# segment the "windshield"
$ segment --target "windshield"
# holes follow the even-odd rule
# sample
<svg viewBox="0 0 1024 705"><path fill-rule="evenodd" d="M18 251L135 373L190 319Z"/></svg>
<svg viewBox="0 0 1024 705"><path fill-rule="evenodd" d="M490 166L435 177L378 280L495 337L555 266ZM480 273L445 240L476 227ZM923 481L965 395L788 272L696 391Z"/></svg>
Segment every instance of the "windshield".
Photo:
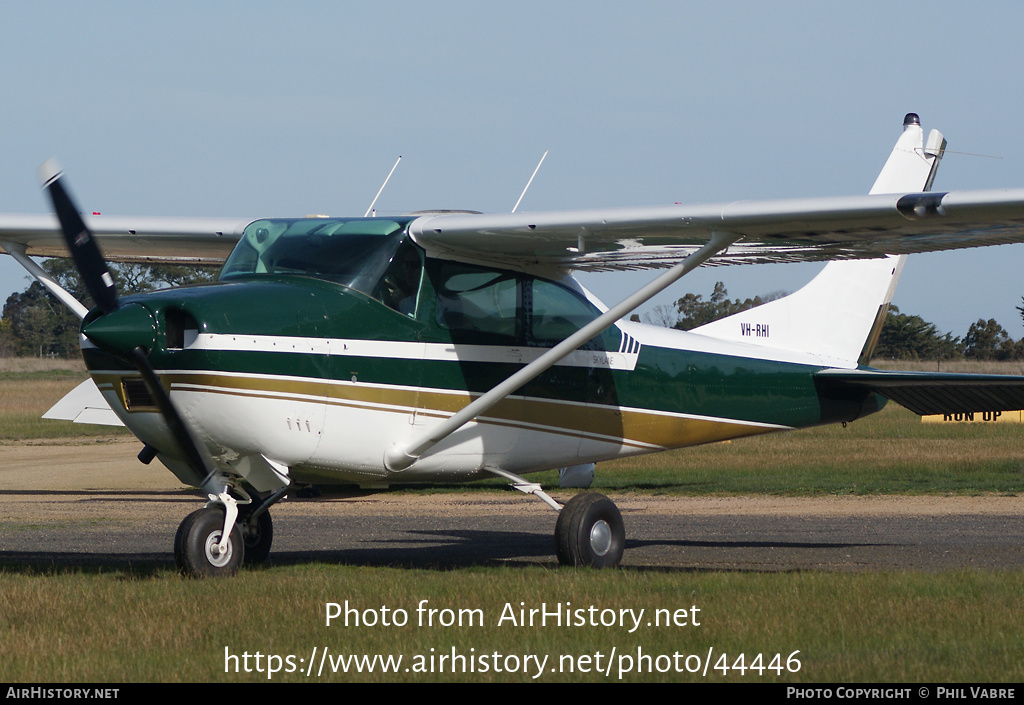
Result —
<svg viewBox="0 0 1024 705"><path fill-rule="evenodd" d="M381 278L405 237L404 225L393 220L373 218L359 219L307 218L303 219L262 219L247 226L242 237L225 263L218 278L226 280L242 276L284 274L307 276L332 282L369 294Z"/></svg>

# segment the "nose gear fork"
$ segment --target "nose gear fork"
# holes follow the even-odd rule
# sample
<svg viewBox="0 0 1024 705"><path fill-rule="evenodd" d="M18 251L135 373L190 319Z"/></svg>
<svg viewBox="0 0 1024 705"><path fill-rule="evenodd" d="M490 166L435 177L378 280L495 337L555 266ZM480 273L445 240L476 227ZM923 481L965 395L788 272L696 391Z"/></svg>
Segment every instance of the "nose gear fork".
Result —
<svg viewBox="0 0 1024 705"><path fill-rule="evenodd" d="M220 492L216 494L208 493L209 501L204 506L204 510L220 505L224 507L224 526L221 534L221 538L215 548L220 555L224 555L228 548L231 531L235 526L239 513L239 501L229 494L229 489L233 489L244 497L241 504L246 505L252 503L252 499L236 482L234 488L224 483Z"/></svg>
<svg viewBox="0 0 1024 705"><path fill-rule="evenodd" d="M207 481L204 486L209 501L200 509L187 516L179 527L175 540L175 561L179 569L184 575L197 578L227 576L232 575L238 570L244 559L245 545L238 523L239 507L251 504L253 500L242 486L239 478L228 477L218 473L216 477Z"/></svg>

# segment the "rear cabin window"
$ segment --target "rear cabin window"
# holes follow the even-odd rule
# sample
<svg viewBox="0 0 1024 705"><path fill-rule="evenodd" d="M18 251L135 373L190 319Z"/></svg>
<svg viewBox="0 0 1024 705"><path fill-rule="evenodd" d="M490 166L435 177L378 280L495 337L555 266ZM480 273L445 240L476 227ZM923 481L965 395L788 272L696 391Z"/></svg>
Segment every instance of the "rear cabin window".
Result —
<svg viewBox="0 0 1024 705"><path fill-rule="evenodd" d="M518 338L520 331L520 301L517 276L513 273L482 269L454 263L444 263L438 278L436 316L438 324L447 329L468 333L479 333L489 337L503 337L514 343Z"/></svg>

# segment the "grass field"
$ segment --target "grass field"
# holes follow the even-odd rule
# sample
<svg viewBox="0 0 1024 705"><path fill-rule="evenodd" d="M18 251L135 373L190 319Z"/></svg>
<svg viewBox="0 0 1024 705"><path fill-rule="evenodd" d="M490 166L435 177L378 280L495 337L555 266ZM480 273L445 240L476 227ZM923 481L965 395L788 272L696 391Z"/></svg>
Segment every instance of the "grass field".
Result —
<svg viewBox="0 0 1024 705"><path fill-rule="evenodd" d="M936 575L900 574L599 572L516 568L467 569L447 572L324 565L306 565L245 572L230 581L186 581L166 572L145 576L116 573L4 574L0 605L3 622L0 680L11 682L273 681L278 682L510 681L651 682L1015 682L1024 677L1021 641L1023 575L961 571ZM639 625L628 615L623 626L566 626L519 623L519 610L566 605L608 617L608 610L645 610ZM403 657L399 672L362 672L332 673L329 659L319 676L319 659L325 648L329 658L357 655ZM500 664L513 673L475 670L455 673L439 657L454 653L467 657L501 655ZM360 615L326 624L328 603L346 603ZM277 674L267 674L268 654L281 657ZM548 656L538 679L538 667L526 655ZM733 668L755 665L759 653L761 672ZM416 613L422 600L434 615ZM457 625L461 609L463 626L442 626L445 618ZM263 654L262 672L257 672L256 653ZM383 626L383 607L388 608L390 626ZM415 670L418 655L425 672ZM252 657L245 672L244 653Z"/></svg>
<svg viewBox="0 0 1024 705"><path fill-rule="evenodd" d="M70 438L84 436L100 436L112 434L127 434L126 430L114 427L77 424L71 422L47 420L40 418L46 411L88 376L81 360L25 358L0 358L0 441L52 438Z"/></svg>
<svg viewBox="0 0 1024 705"><path fill-rule="evenodd" d="M168 570L106 569L37 569L8 563L0 574L0 682L32 682L267 681L267 666L277 666L273 682L374 681L532 681L614 682L794 682L1019 682L1024 675L1024 574L1011 571L901 572L885 573L552 570L541 567L473 568L447 571L312 564L249 569L230 581L187 581ZM953 426L922 424L917 417L891 404L884 412L853 424L753 438L599 465L596 485L607 489L670 494L1014 494L1024 491L1024 425ZM89 427L32 420L85 377L79 366L0 364L0 443L20 443L87 432ZM646 610L640 627L529 625L498 623L505 609L553 608L557 604L597 611ZM410 622L403 626L324 624L329 603L349 602L362 616L383 619L381 609L405 610ZM462 626L418 626L416 609L423 599L429 607L479 614L482 623ZM398 671L385 673L379 660L371 672L331 673L331 659L351 655L404 657ZM673 615L698 606L700 626L646 625L656 609ZM327 673L315 675L325 648ZM525 656L548 657L542 667Z"/></svg>

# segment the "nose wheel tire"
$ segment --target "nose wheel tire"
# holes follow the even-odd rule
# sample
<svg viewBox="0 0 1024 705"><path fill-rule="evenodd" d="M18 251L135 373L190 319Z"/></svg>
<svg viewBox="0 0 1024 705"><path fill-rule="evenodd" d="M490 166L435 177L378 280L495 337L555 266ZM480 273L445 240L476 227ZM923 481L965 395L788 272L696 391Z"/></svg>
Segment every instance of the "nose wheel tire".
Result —
<svg viewBox="0 0 1024 705"><path fill-rule="evenodd" d="M224 510L214 507L199 509L186 517L179 527L175 540L175 561L180 572L185 576L198 578L228 576L236 573L244 558L244 543L237 525L233 526L225 550L219 550L225 519Z"/></svg>
<svg viewBox="0 0 1024 705"><path fill-rule="evenodd" d="M573 497L560 511L555 531L556 553L561 564L575 567L586 566L600 568L616 566L621 560L624 549L625 535L621 514L612 500L597 492L586 492Z"/></svg>

